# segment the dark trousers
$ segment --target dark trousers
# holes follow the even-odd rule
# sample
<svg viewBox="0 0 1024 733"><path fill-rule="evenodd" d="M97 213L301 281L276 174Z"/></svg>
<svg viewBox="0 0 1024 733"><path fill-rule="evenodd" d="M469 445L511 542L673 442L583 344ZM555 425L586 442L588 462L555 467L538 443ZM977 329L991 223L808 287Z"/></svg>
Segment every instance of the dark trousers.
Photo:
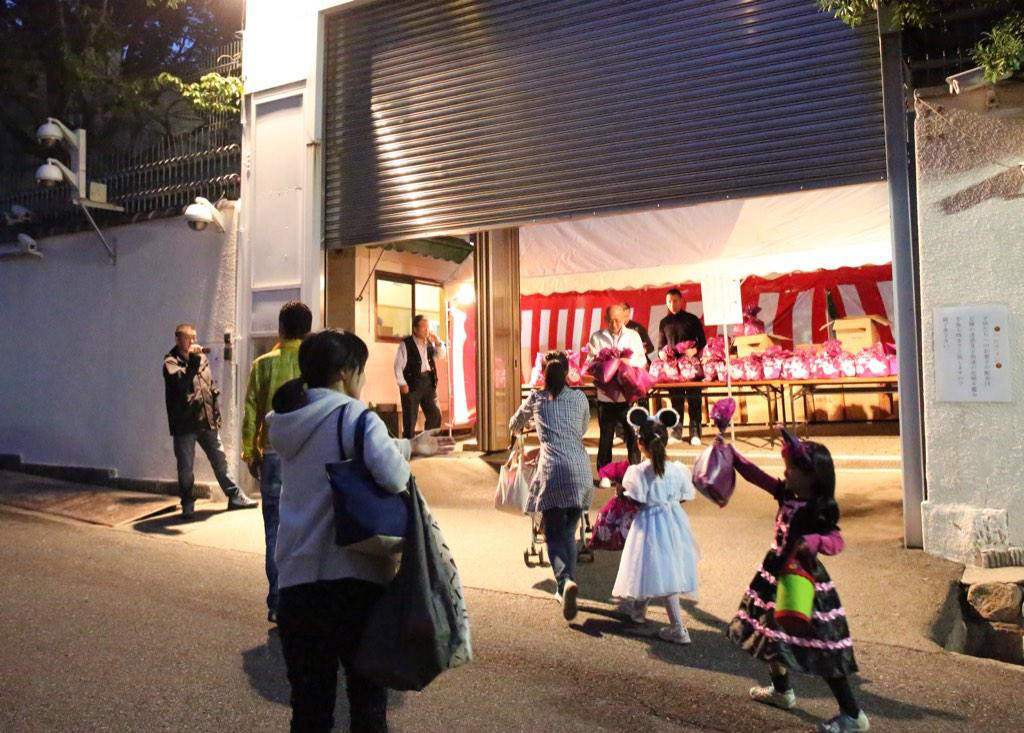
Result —
<svg viewBox="0 0 1024 733"><path fill-rule="evenodd" d="M276 452L263 455L260 481L261 503L265 532L265 570L268 582L267 607L272 610L277 609L278 599L278 573L275 556L279 522L279 507L282 482L282 465L280 456Z"/></svg>
<svg viewBox="0 0 1024 733"><path fill-rule="evenodd" d="M612 462L612 446L617 425L622 425L626 443L628 459L630 464L638 463L640 459L639 451L634 430L627 422L626 416L631 405L627 403L609 402L602 402L598 401L599 447L597 457L597 469Z"/></svg>
<svg viewBox="0 0 1024 733"><path fill-rule="evenodd" d="M679 414L680 418L679 428L681 428L684 413L688 413L690 435L700 437L702 433L701 427L702 419L702 388L690 388L673 389L669 391L671 406Z"/></svg>
<svg viewBox="0 0 1024 733"><path fill-rule="evenodd" d="M441 426L441 413L438 406L436 386L428 373L423 373L416 383L409 385L409 393L401 395L403 426L403 438L410 439L415 435L415 428L419 409L422 408L425 419L425 429L430 430Z"/></svg>
<svg viewBox="0 0 1024 733"><path fill-rule="evenodd" d="M178 477L179 493L183 507L194 505L195 500L194 485L194 472L195 448L197 443L202 448L210 463L220 487L229 498L239 491L238 487L230 472L226 455L218 431L209 429L191 433L180 434L172 437Z"/></svg>
<svg viewBox="0 0 1024 733"><path fill-rule="evenodd" d="M550 562L555 578L558 592L562 593L566 580L575 580L577 557L576 530L582 514L582 508L553 508L543 511L543 527Z"/></svg>
<svg viewBox="0 0 1024 733"><path fill-rule="evenodd" d="M353 672L351 664L370 613L384 586L361 580L347 579L321 581L282 588L279 593L278 625L291 693L292 718L290 730L294 733L328 733L333 727L339 662L345 671L350 722L349 730L355 733L377 733L386 731L387 689Z"/></svg>

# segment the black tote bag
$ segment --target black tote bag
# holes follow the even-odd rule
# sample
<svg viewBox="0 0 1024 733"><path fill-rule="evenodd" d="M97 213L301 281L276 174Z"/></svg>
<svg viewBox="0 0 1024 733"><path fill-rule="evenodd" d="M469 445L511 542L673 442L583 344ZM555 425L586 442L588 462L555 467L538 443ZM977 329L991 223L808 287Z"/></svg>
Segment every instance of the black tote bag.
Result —
<svg viewBox="0 0 1024 733"><path fill-rule="evenodd" d="M443 671L470 662L472 654L467 611L457 568L436 522L416 486L414 478L410 477L408 492L401 495L408 503L409 522L399 571L372 610L354 660L355 671L377 683L394 690L421 690Z"/></svg>

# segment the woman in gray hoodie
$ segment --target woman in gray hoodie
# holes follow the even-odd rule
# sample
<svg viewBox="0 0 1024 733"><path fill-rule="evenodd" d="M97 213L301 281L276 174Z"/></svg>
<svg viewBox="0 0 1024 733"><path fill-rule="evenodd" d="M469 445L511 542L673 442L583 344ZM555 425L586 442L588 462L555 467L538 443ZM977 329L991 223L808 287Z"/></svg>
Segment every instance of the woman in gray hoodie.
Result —
<svg viewBox="0 0 1024 733"><path fill-rule="evenodd" d="M291 690L292 731L331 731L339 662L345 671L352 731L386 731L387 690L352 671L350 663L373 605L397 570L396 558L370 555L337 546L334 542L334 516L332 490L324 464L340 460L337 427L339 409L347 404L342 423L342 442L347 456L354 452L356 422L367 407L358 399L365 381L368 347L357 335L339 330L325 330L307 337L300 347L298 357L301 378L284 384L272 398L273 411L267 415L270 442L282 458L283 482L280 503L280 524L276 554L280 589L278 623ZM396 493L404 491L410 475L409 458L452 451L452 439L437 436L437 431L427 431L410 440L392 439L380 417L371 414L366 422L364 461L380 488Z"/></svg>

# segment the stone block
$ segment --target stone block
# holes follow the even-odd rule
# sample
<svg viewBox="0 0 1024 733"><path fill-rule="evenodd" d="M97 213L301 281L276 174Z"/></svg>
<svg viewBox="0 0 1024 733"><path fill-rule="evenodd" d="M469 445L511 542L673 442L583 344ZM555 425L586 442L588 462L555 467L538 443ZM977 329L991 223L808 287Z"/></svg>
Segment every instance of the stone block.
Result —
<svg viewBox="0 0 1024 733"><path fill-rule="evenodd" d="M1020 586L1010 583L978 583L969 587L967 595L967 602L982 619L995 622L1014 623L1018 622L1021 616L1022 594Z"/></svg>
<svg viewBox="0 0 1024 733"><path fill-rule="evenodd" d="M987 549L1003 549L1008 546L1009 530L1008 514L1006 510L985 508L962 504L951 504L925 501L922 506L924 537L924 549L929 553L957 562L972 563L980 552Z"/></svg>
<svg viewBox="0 0 1024 733"><path fill-rule="evenodd" d="M1024 628L1020 624L990 623L985 638L982 656L1016 664L1024 664Z"/></svg>

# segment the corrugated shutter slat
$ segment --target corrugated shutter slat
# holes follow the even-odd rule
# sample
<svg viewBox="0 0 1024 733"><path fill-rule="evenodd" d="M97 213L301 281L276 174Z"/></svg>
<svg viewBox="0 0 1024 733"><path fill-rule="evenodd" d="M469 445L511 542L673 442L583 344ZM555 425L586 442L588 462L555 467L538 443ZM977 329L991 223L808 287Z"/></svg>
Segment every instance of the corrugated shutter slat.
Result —
<svg viewBox="0 0 1024 733"><path fill-rule="evenodd" d="M522 0L384 0L341 10L327 19L325 73L325 245L332 247L475 230L537 219L664 203L686 203L883 179L885 168L877 41L869 29L853 32L806 0Z"/></svg>

